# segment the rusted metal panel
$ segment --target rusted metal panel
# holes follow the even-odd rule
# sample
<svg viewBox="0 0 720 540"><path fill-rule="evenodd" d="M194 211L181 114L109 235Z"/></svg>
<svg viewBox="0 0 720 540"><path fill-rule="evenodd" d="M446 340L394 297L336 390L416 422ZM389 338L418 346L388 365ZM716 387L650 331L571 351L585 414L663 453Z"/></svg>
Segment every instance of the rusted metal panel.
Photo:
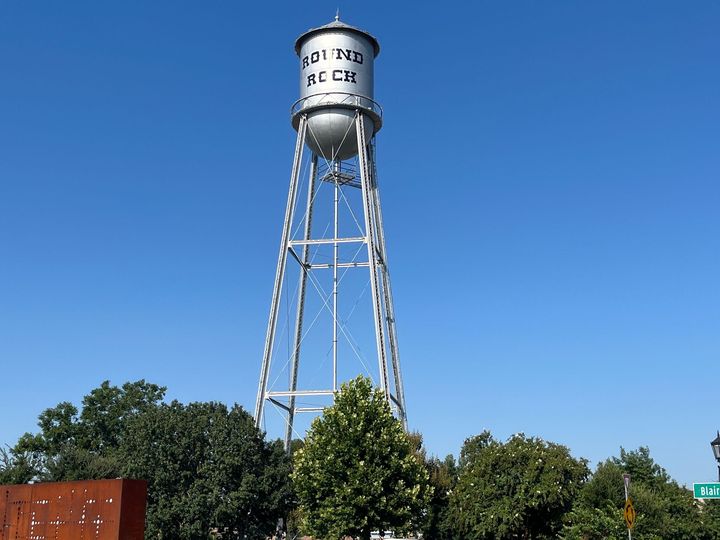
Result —
<svg viewBox="0 0 720 540"><path fill-rule="evenodd" d="M146 502L146 481L118 479L52 483L38 483L30 485L10 485L0 486L0 540L143 540L144 533Z"/></svg>
<svg viewBox="0 0 720 540"><path fill-rule="evenodd" d="M121 540L144 539L147 483L143 482L130 482L124 486L120 516L120 529L125 536L121 536ZM137 518L142 515L142 519Z"/></svg>

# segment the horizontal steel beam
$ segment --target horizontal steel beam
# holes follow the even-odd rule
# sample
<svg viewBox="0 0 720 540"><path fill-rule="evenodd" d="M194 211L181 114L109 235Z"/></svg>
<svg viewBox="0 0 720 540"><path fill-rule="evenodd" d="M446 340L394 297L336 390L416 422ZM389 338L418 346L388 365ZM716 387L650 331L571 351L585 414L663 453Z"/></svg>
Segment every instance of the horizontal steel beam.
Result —
<svg viewBox="0 0 720 540"><path fill-rule="evenodd" d="M345 237L343 238L324 238L320 239L298 240L293 240L288 243L289 246L302 245L334 244L337 243L366 243L366 237Z"/></svg>
<svg viewBox="0 0 720 540"><path fill-rule="evenodd" d="M369 263L365 262L355 262L351 263L338 263L337 268L348 268L365 267L369 267ZM333 267L333 264L329 263L325 264L311 264L306 267L312 269L328 269Z"/></svg>
<svg viewBox="0 0 720 540"><path fill-rule="evenodd" d="M293 391L275 391L267 392L264 396L268 399L275 397L307 396L322 396L324 395L331 396L335 393L331 390L295 390Z"/></svg>
<svg viewBox="0 0 720 540"><path fill-rule="evenodd" d="M295 413L316 412L323 412L325 408L323 407L299 407L295 408Z"/></svg>

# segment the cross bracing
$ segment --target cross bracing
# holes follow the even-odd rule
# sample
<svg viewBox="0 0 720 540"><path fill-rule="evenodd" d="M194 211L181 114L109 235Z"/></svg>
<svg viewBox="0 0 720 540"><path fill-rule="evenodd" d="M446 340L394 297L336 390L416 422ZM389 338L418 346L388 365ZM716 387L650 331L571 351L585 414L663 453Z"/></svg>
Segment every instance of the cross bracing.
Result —
<svg viewBox="0 0 720 540"><path fill-rule="evenodd" d="M265 406L269 402L283 420L286 449L292 438L302 437L296 426L297 413L317 413L332 402L341 382L360 373L370 377L385 394L392 408L405 426L407 422L393 305L375 163L374 141L366 141L364 125L366 119L362 109L357 109L352 127L358 139L358 157L344 161L332 160L333 156L315 155L306 149L305 140L313 135L304 115L300 117L265 344L254 418L258 427L265 427Z"/></svg>

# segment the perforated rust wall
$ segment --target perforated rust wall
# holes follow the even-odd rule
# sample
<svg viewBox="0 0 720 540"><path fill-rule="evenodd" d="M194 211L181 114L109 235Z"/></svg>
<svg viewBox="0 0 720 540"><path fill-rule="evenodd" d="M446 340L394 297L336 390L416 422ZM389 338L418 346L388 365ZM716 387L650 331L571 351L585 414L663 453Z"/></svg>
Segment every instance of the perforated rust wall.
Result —
<svg viewBox="0 0 720 540"><path fill-rule="evenodd" d="M0 540L143 540L144 533L146 502L146 481L119 479L71 482L41 483L26 485L0 485L0 520L2 524L0 531Z"/></svg>

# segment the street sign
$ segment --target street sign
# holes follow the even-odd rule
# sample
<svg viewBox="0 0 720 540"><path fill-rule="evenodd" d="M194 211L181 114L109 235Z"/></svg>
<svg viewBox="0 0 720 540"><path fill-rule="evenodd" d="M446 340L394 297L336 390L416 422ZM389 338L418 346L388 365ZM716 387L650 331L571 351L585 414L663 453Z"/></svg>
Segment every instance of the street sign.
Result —
<svg viewBox="0 0 720 540"><path fill-rule="evenodd" d="M629 496L630 479L631 477L629 473L625 473L623 476L625 496L625 505L623 514L628 530L628 539L632 540L632 535L631 531L634 526L636 517L636 513L632 504L632 501Z"/></svg>
<svg viewBox="0 0 720 540"><path fill-rule="evenodd" d="M626 500L624 510L624 518L628 529L633 529L635 523L636 517L636 512L634 508L632 503L632 499L628 497Z"/></svg>
<svg viewBox="0 0 720 540"><path fill-rule="evenodd" d="M720 498L720 482L712 482L708 483L693 483L694 498L699 499L709 499Z"/></svg>

